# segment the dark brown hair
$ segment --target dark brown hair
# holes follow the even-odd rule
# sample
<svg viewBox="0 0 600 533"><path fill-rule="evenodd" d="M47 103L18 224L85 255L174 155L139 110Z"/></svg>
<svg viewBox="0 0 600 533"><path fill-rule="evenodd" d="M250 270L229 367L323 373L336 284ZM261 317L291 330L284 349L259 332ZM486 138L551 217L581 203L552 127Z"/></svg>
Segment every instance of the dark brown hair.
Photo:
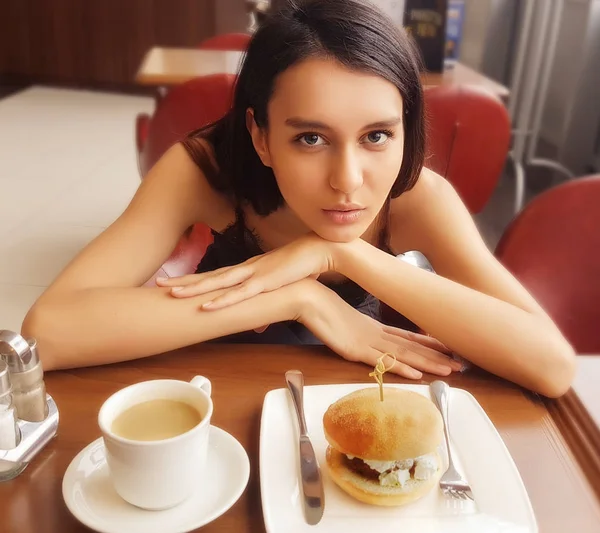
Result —
<svg viewBox="0 0 600 533"><path fill-rule="evenodd" d="M404 158L398 176L389 194L394 198L413 187L419 177L424 161L425 142L422 92L419 55L406 33L376 7L353 0L288 0L280 8L269 13L251 40L235 86L232 108L221 120L194 132L184 140L184 146L204 172L213 187L229 196L239 205L249 203L257 214L266 216L283 205L284 201L271 168L264 166L255 150L246 125L246 111L250 108L254 110L255 121L259 127L268 127L268 106L277 76L295 64L312 57L325 57L334 59L351 70L378 75L394 84L402 94L404 109ZM200 139L206 139L213 147L218 171L211 166Z"/></svg>

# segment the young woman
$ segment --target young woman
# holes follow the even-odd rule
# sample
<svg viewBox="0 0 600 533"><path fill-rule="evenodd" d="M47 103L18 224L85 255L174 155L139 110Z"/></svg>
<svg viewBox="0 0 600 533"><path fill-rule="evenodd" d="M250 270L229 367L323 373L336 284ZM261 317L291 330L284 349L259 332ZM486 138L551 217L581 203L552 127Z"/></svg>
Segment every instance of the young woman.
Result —
<svg viewBox="0 0 600 533"><path fill-rule="evenodd" d="M24 334L37 337L46 369L102 364L142 357L245 331L272 342L314 342L315 337L346 359L372 365L384 353L393 353L397 360L392 371L417 380L425 372L444 376L461 366L446 355L453 352L483 368L545 395L557 396L567 391L574 373L574 352L553 323L528 293L494 258L480 237L470 215L450 184L424 167L423 99L417 57L404 33L376 9L353 0L290 1L284 9L270 15L253 37L237 82L232 109L221 121L195 132L167 152L145 178L125 212L75 258L33 306L23 325ZM197 222L213 229L214 241L194 276L161 281L155 289L141 287L167 258L186 229ZM426 337L379 323L378 301L383 301L427 333ZM437 274L412 266L394 257L408 250L419 250L429 259Z"/></svg>

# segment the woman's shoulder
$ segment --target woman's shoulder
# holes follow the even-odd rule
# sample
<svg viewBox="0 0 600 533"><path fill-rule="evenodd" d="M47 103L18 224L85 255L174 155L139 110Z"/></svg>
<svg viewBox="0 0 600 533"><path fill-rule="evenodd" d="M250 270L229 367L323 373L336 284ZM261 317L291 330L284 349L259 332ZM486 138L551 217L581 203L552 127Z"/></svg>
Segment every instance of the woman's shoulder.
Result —
<svg viewBox="0 0 600 533"><path fill-rule="evenodd" d="M445 178L433 171L424 167L414 187L391 201L390 212L391 216L396 219L410 219L428 217L444 206L448 201L454 202L457 196L453 187Z"/></svg>
<svg viewBox="0 0 600 533"><path fill-rule="evenodd" d="M460 205L461 201L453 187L444 177L427 168L423 168L419 178L413 188L391 201L390 212L390 242L395 252L399 253L411 249L423 242L444 227L448 228L449 219Z"/></svg>
<svg viewBox="0 0 600 533"><path fill-rule="evenodd" d="M445 189L451 186L449 182L443 177L430 169L423 167L418 179L413 187L409 190L392 200L392 208L397 211L416 205L422 200L426 199L446 193Z"/></svg>
<svg viewBox="0 0 600 533"><path fill-rule="evenodd" d="M194 213L195 222L203 223L216 230L226 227L231 221L234 211L231 201L214 187L205 169L197 163L196 159L190 151L188 143L181 142L174 145L168 149L144 179L148 179L156 181L157 194L173 187L178 188ZM202 139L198 139L194 144L196 151L205 150L205 157L210 161L214 156L210 143Z"/></svg>

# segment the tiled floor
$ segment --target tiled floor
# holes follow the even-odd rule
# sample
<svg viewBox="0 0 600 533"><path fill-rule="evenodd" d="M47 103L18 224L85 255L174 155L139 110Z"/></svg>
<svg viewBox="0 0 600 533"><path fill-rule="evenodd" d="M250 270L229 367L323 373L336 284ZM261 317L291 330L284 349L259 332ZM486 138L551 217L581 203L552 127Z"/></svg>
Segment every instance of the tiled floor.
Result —
<svg viewBox="0 0 600 533"><path fill-rule="evenodd" d="M152 98L38 87L32 87L0 100L0 329L19 330L23 316L38 296L75 254L114 220L127 204L139 184L134 145L134 119L137 112L151 112L154 104Z"/></svg>
<svg viewBox="0 0 600 533"><path fill-rule="evenodd" d="M134 117L139 112L150 112L154 106L152 98L39 87L31 87L0 100L0 328L18 331L25 313L38 296L75 254L112 222L124 209L139 184L134 145ZM513 187L510 178L503 178L486 211L475 218L489 246L493 248L511 214Z"/></svg>

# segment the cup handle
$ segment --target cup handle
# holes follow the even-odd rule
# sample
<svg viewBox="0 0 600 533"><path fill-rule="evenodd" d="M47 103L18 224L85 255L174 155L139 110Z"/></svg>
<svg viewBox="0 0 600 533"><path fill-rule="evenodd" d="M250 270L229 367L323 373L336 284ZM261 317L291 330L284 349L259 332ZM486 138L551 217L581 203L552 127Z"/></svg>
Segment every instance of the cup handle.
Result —
<svg viewBox="0 0 600 533"><path fill-rule="evenodd" d="M209 379L203 376L195 376L190 382L191 386L202 389L210 398L212 390L212 386Z"/></svg>

